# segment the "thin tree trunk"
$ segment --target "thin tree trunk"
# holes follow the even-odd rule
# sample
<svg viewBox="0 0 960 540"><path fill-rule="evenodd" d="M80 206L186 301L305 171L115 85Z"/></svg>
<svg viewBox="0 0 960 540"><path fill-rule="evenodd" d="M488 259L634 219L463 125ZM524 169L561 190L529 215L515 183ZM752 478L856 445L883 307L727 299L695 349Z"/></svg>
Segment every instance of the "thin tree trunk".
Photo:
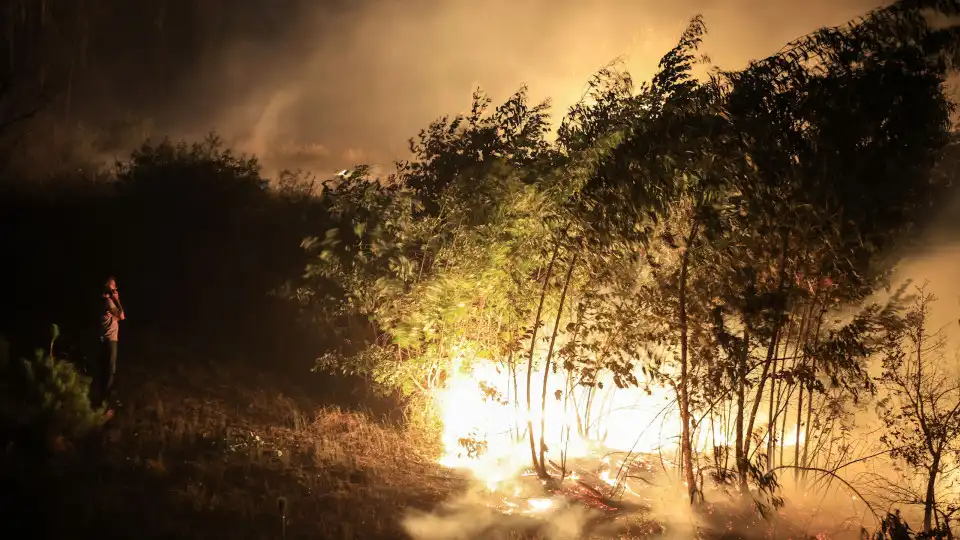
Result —
<svg viewBox="0 0 960 540"><path fill-rule="evenodd" d="M586 439L589 438L590 429L592 424L592 420L591 416L596 392L596 381L594 381L593 386L590 386L588 390L585 408L585 420L581 436Z"/></svg>
<svg viewBox="0 0 960 540"><path fill-rule="evenodd" d="M724 471L729 469L729 461L730 457L729 446L729 403L726 403L722 410L722 422L723 434L725 438L723 467Z"/></svg>
<svg viewBox="0 0 960 540"><path fill-rule="evenodd" d="M806 436L804 438L803 444L802 465L805 467L809 466L808 462L810 441L811 437L810 428L812 417L813 393L813 388L811 385L808 389L807 402L807 407L805 423ZM805 481L807 475L805 471L803 475Z"/></svg>
<svg viewBox="0 0 960 540"><path fill-rule="evenodd" d="M750 338L749 331L745 329L743 335L743 350L739 355L739 360L737 368L737 395L735 427L736 446L735 453L739 484L742 493L747 493L747 459L744 451L748 446L744 440L744 432L745 384L749 354L749 346Z"/></svg>
<svg viewBox="0 0 960 540"><path fill-rule="evenodd" d="M604 437L601 429L604 425L604 419L608 417L607 412L611 401L612 393L611 387L609 386L606 388L601 390L602 397L600 402L598 411L595 422L593 424L594 427L596 440L602 441Z"/></svg>
<svg viewBox="0 0 960 540"><path fill-rule="evenodd" d="M773 359L771 365L772 378L769 394L767 437L767 471L771 470L774 465L773 459L776 440L776 418L777 420L775 399L780 386L776 377L780 351L780 340L778 336ZM789 342L789 327L788 332L785 342Z"/></svg>
<svg viewBox="0 0 960 540"><path fill-rule="evenodd" d="M516 360L512 351L510 356L513 386L513 399L515 412L514 415L514 425L517 438L515 442L519 443L523 435L521 432L519 425L519 417L520 405L518 389L518 384L516 366Z"/></svg>
<svg viewBox="0 0 960 540"><path fill-rule="evenodd" d="M691 430L690 422L691 418L689 396L688 322L686 307L687 281L690 253L699 228L699 220L695 219L685 246L682 258L678 285L680 337L681 344L680 365L680 411L682 427L681 432L681 462L691 504L695 503L696 499L697 489L693 468Z"/></svg>
<svg viewBox="0 0 960 540"><path fill-rule="evenodd" d="M817 463L828 440L832 439L832 435L834 428L834 418L829 418L818 431L817 436L817 444L813 446L808 459L806 459L808 466L813 466ZM818 408L818 416L822 416L828 404L828 399L826 396L824 400ZM828 468L829 462L823 464Z"/></svg>
<svg viewBox="0 0 960 540"><path fill-rule="evenodd" d="M802 384L797 378L796 374L798 369L805 360L805 356L800 354L802 349L806 342L807 334L811 325L810 321L816 301L816 296L810 302L805 311L801 323L801 329L798 335L798 340L794 348L794 378L797 382L794 383L794 389L799 386L798 409L796 417L795 443L794 456L794 466L799 467L799 443L802 415L803 393L804 390ZM799 468L794 468L795 480L799 480ZM787 408L789 408L789 394L787 400ZM781 447L781 457L782 459L783 444ZM785 410L785 417L788 410ZM792 388L790 393L792 396Z"/></svg>
<svg viewBox="0 0 960 540"><path fill-rule="evenodd" d="M778 433L778 425L782 408L785 389L785 382L778 376L771 390L771 401L772 405L771 414L771 433L768 452L768 461L771 469L777 464L776 457L777 444L782 444L782 433ZM787 333L781 344L778 344L778 375L786 366L786 354L789 347L790 341L794 328L799 326L791 317L788 321Z"/></svg>
<svg viewBox="0 0 960 540"><path fill-rule="evenodd" d="M801 424L803 408L804 388L800 385L798 395L798 408L796 418L795 449L794 447L794 465L800 467L799 456L800 442ZM795 481L799 482L800 469L795 467Z"/></svg>
<svg viewBox="0 0 960 540"><path fill-rule="evenodd" d="M554 327L552 333L544 369L541 403L541 414L539 460L542 467L545 462L545 432L546 424L545 413L547 397L547 385L552 359L554 352L556 339L558 334L565 302L570 282L579 256L579 252L577 252L572 259L567 271L561 293Z"/></svg>
<svg viewBox="0 0 960 540"><path fill-rule="evenodd" d="M531 337L531 346L528 361L526 377L527 428L533 466L537 473L542 477L548 476L544 464L538 460L533 429L532 408L532 386L533 364L538 330L541 322L543 306L556 260L560 247L560 242L556 241L554 248L544 279Z"/></svg>
<svg viewBox="0 0 960 540"><path fill-rule="evenodd" d="M565 418L561 428L561 439L563 442L563 447L561 451L561 482L565 479L567 470L567 460L571 428L569 423ZM572 371L567 369L567 378L564 397L564 405L563 407L564 415L568 415L568 406L571 401L571 395L574 387Z"/></svg>
<svg viewBox="0 0 960 540"><path fill-rule="evenodd" d="M803 445L803 460L802 465L809 468L808 457L809 448L811 437L810 428L811 424L814 387L811 381L808 386L807 410L805 428L805 434ZM815 332L813 337L814 343L818 343L822 327L822 322L827 310L825 306L826 298L824 298L820 311ZM817 359L815 356L811 361L811 377L816 379L817 373ZM803 471L802 476L805 482L809 471Z"/></svg>
<svg viewBox="0 0 960 540"><path fill-rule="evenodd" d="M788 416L789 402L791 394L790 390L788 387L782 399L784 407L782 413L782 418L780 427L779 448L779 465L784 466L784 458L786 434L786 425Z"/></svg>
<svg viewBox="0 0 960 540"><path fill-rule="evenodd" d="M785 310L785 305L780 307L776 323L770 338L762 372L751 411L746 432L746 438L743 442L743 456L750 456L751 439L763 393L773 359L775 357L776 345L783 322ZM783 296L786 283L786 262L789 245L789 235L785 233L781 253L781 258L778 270L779 274L778 293Z"/></svg>
<svg viewBox="0 0 960 540"><path fill-rule="evenodd" d="M511 439L511 443L517 443L519 439L519 427L516 420L519 407L518 407L516 372L512 350L508 356L507 385L507 405L514 404L514 422L509 426Z"/></svg>
<svg viewBox="0 0 960 540"><path fill-rule="evenodd" d="M612 411L615 403L614 395L618 388L615 386L609 386L605 393L604 405L601 409L603 412L601 417L609 421L612 415ZM607 423L604 428L603 433L599 440L605 444L609 431L609 423ZM598 421L598 436L600 433L600 424Z"/></svg>
<svg viewBox="0 0 960 540"><path fill-rule="evenodd" d="M935 486L941 457L939 453L935 453L929 472L924 504L924 512L923 531L929 533L933 531L933 526L932 519L936 503L936 499Z"/></svg>
<svg viewBox="0 0 960 540"><path fill-rule="evenodd" d="M571 400L573 403L573 408L575 415L578 436L583 436L583 421L580 409L580 404L577 399L576 393L573 391L576 385L571 386Z"/></svg>

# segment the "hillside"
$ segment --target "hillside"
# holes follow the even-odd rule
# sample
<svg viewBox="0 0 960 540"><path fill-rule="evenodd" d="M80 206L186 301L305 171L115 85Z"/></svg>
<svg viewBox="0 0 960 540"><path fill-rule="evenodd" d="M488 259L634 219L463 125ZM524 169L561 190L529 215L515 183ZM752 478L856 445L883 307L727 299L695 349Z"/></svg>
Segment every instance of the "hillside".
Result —
<svg viewBox="0 0 960 540"><path fill-rule="evenodd" d="M308 377L299 386L240 367L214 368L201 364L176 363L148 370L134 357L120 368L119 406L115 418L102 430L39 466L13 462L12 447L6 452L4 474L14 481L3 491L17 495L7 508L22 538L281 538L280 499L286 499L286 538L398 538L401 515L410 508L429 508L464 484L462 480L432 462L429 447L422 447L411 431L377 422L370 413L346 410L324 402L322 389L312 388Z"/></svg>

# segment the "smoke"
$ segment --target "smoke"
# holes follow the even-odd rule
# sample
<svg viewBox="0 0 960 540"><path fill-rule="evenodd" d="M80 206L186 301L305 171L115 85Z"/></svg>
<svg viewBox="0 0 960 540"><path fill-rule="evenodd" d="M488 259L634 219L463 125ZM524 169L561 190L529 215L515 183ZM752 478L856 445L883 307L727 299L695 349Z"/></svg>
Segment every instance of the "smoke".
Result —
<svg viewBox="0 0 960 540"><path fill-rule="evenodd" d="M680 540L694 537L694 517L677 489L668 482L664 485L647 485L643 497L631 496L615 500L620 507L614 511L592 508L563 493L547 493L536 479L519 477L503 485L494 492L487 491L483 483L477 483L464 492L449 499L430 512L412 511L402 520L403 529L415 540L454 540L537 538L545 540L570 540L582 538L620 538L625 534L640 535L655 533L660 537ZM564 484L567 493L578 484L568 479Z"/></svg>
<svg viewBox="0 0 960 540"><path fill-rule="evenodd" d="M464 0L364 0L315 2L307 0L209 0L201 3L171 0L145 10L129 10L119 2L105 1L82 84L78 81L69 122L82 122L92 130L108 130L115 117L131 116L151 125L151 138L198 139L214 129L232 146L259 155L269 173L281 168L303 168L324 176L362 162L387 166L407 153L407 140L437 117L469 109L471 91L480 86L497 102L527 84L532 100L551 99L557 117L581 97L588 78L618 57L639 81L647 79L694 15L703 14L710 30L703 49L718 67L736 69L752 59L772 54L787 42L821 26L842 23L885 3L881 0L823 0L776 2L753 0L681 0L667 4L645 0L610 0L590 3L573 0L548 0L468 2ZM132 131L116 141L112 133L96 152L119 156L142 143Z"/></svg>
<svg viewBox="0 0 960 540"><path fill-rule="evenodd" d="M654 537L675 540L703 537L735 537L750 540L769 538L804 538L824 536L838 540L860 540L862 527L871 530L879 524L859 496L834 479L811 475L803 486L794 482L792 473L780 472L781 493L788 503L779 510L772 508L766 499L766 511L779 514L775 521L761 515L750 497L738 499L733 493L736 489L721 490L708 479L704 485L706 505L695 511L690 505L681 481L672 469L659 471L646 482L636 482L625 495L611 497L610 502L618 507L614 512L591 508L574 498L537 493L536 483L518 478L514 484L503 486L495 493L487 492L482 484L476 484L466 491L451 498L430 512L410 511L402 522L403 529L415 540L456 539L461 540L536 538L546 540L565 540L577 538L639 538ZM841 477L854 480L863 476L869 464L858 464L839 473ZM577 486L575 481L566 480L565 487ZM874 511L881 514L887 507L874 507ZM520 497L511 497L510 493L522 493Z"/></svg>
<svg viewBox="0 0 960 540"><path fill-rule="evenodd" d="M480 85L497 101L527 83L534 100L552 98L556 116L579 98L591 73L620 56L639 80L647 78L693 16L702 12L710 29L704 48L716 65L735 69L751 59L771 54L788 41L818 27L839 24L883 3L876 0L785 2L687 0L666 4L648 1L612 0L597 4L570 0L492 1L480 3L453 0L400 2L369 0L336 5L289 1L276 10L281 21L239 34L193 63L195 67L177 75L181 80L163 103L153 105L161 131L177 136L202 134L214 128L230 142L263 158L268 168L298 167L326 173L354 165L357 160L387 164L406 153L406 140L436 117L468 109L471 90ZM247 0L221 9L245 10L260 0Z"/></svg>
<svg viewBox="0 0 960 540"><path fill-rule="evenodd" d="M445 503L431 513L417 512L409 515L403 522L404 529L414 540L464 540L509 538L518 533L537 533L549 540L569 540L580 538L590 516L585 508L572 506L552 511L548 518L525 515L512 515L504 513L491 506L493 499L476 490L471 490Z"/></svg>
<svg viewBox="0 0 960 540"><path fill-rule="evenodd" d="M650 77L663 53L670 49L691 17L702 13L710 30L703 48L715 65L734 70L751 59L774 53L787 42L821 26L840 24L884 3L874 0L788 2L684 0L668 4L633 0L611 0L601 3L555 0L466 2L457 0L394 2L368 0L343 9L304 6L285 14L294 24L281 39L240 40L207 57L182 94L175 96L162 123L173 134L197 134L214 128L240 149L260 155L268 170L302 167L324 175L362 162L386 164L405 155L406 140L436 117L466 110L472 89L479 86L499 101L526 83L534 100L551 98L556 117L579 98L591 73L619 56L638 81ZM564 504L541 513L504 513L504 500L478 486L449 500L431 512L412 512L404 521L405 530L416 540L492 538L509 537L518 531L535 532L549 539L575 538L596 527L623 525L624 521L642 521L644 515L656 515L674 538L689 538L695 523L677 485L665 476L640 491L648 506L644 511L626 512L611 524L581 505ZM960 282L955 270L960 267L960 233L948 218L934 227L924 244L901 265L895 279L931 280L932 289L941 299L933 312L937 325L955 323L960 314ZM809 501L804 490L788 487L788 503L827 508L819 517L825 523L841 523L853 514L869 524L855 495L834 486L824 497ZM527 498L557 500L540 492Z"/></svg>

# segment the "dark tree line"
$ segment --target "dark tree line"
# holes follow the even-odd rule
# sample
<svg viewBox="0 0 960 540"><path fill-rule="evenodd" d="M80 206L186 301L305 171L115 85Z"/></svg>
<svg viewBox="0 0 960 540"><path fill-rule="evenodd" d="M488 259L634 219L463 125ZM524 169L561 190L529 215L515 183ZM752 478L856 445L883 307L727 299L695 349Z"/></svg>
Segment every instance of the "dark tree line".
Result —
<svg viewBox="0 0 960 540"><path fill-rule="evenodd" d="M4 188L0 205L0 243L4 252L4 282L8 284L0 312L0 329L26 349L44 341L48 325L55 322L64 330L60 342L86 355L96 343L99 289L107 275L117 275L130 316L124 327L124 342L133 347L163 346L165 351L181 350L208 353L211 360L224 361L257 359L263 366L306 367L326 340L325 332L298 326L296 307L275 294L291 276L296 276L307 260L299 248L299 238L327 219L317 200L309 197L309 178L287 172L270 185L253 158L234 155L213 137L195 144L163 142L145 145L108 175L63 177L54 183Z"/></svg>

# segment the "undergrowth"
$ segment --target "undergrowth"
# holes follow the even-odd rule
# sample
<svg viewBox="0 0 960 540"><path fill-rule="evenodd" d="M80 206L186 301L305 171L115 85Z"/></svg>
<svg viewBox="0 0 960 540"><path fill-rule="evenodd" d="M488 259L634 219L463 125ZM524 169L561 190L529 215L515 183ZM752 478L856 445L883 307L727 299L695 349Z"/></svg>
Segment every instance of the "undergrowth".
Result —
<svg viewBox="0 0 960 540"><path fill-rule="evenodd" d="M196 366L175 368L161 375L150 369L126 374L118 391L122 402L114 419L103 428L37 469L17 469L9 459L3 464L21 494L14 503L13 525L32 537L76 537L95 532L99 537L178 538L336 538L403 538L399 519L411 508L427 510L464 485L461 478L435 464L437 448L427 420L411 413L411 421L402 427L380 421L373 413L320 404L309 388L296 390L251 371Z"/></svg>

